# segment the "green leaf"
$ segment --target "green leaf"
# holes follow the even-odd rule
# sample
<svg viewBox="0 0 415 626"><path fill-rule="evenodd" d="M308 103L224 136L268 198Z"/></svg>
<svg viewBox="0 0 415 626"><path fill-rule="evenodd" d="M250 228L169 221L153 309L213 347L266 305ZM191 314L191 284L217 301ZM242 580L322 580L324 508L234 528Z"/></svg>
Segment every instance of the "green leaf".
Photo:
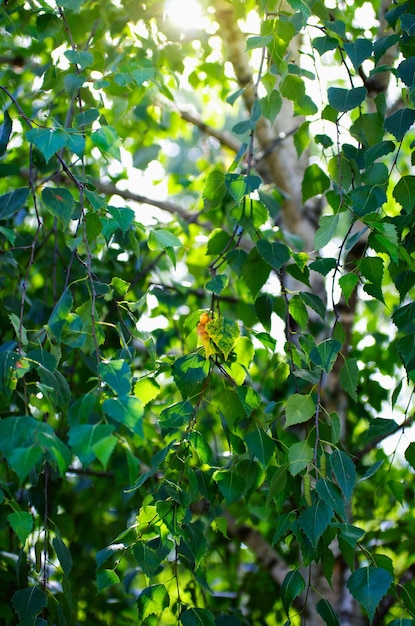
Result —
<svg viewBox="0 0 415 626"><path fill-rule="evenodd" d="M384 124L385 130L392 134L396 139L397 141L401 141L406 133L415 121L415 110L406 108L403 108L396 112L386 119Z"/></svg>
<svg viewBox="0 0 415 626"><path fill-rule="evenodd" d="M287 427L308 421L315 413L316 409L315 403L310 395L296 394L291 395L288 399L286 406L286 421L285 426Z"/></svg>
<svg viewBox="0 0 415 626"><path fill-rule="evenodd" d="M203 192L203 197L205 201L206 208L214 209L220 206L226 194L227 188L225 184L225 175L220 169L215 169L210 172L206 180Z"/></svg>
<svg viewBox="0 0 415 626"><path fill-rule="evenodd" d="M347 582L347 586L352 595L364 608L368 614L371 622L376 610L381 600L387 593L393 581L393 577L389 572L382 568L371 566L367 566L359 569L352 573L352 574Z"/></svg>
<svg viewBox="0 0 415 626"><path fill-rule="evenodd" d="M226 287L228 283L228 278L226 274L217 275L206 283L205 288L216 295L220 295L220 294Z"/></svg>
<svg viewBox="0 0 415 626"><path fill-rule="evenodd" d="M397 69L397 73L400 79L409 87L413 87L414 82L415 64L415 60L413 56L409 58L405 59L399 64Z"/></svg>
<svg viewBox="0 0 415 626"><path fill-rule="evenodd" d="M312 449L309 444L305 441L301 441L291 445L289 448L288 453L289 471L292 476L296 475L308 466L308 464L312 461L314 454Z"/></svg>
<svg viewBox="0 0 415 626"><path fill-rule="evenodd" d="M335 232L337 228L339 220L339 215L332 215L324 216L320 218L319 227L315 235L314 240L314 245L317 250L321 249L329 243L333 238Z"/></svg>
<svg viewBox="0 0 415 626"><path fill-rule="evenodd" d="M134 69L131 73L134 78L135 82L139 85L141 85L147 81L151 80L155 75L155 68L151 59L143 59L138 67Z"/></svg>
<svg viewBox="0 0 415 626"><path fill-rule="evenodd" d="M257 430L249 432L244 438L249 451L257 457L261 464L265 467L268 465L276 450L276 446L275 441L262 430Z"/></svg>
<svg viewBox="0 0 415 626"><path fill-rule="evenodd" d="M101 362L98 367L98 371L100 376L103 380L112 390L117 396L125 396L129 394L131 390L132 378L130 368L126 361L122 359L106 362Z"/></svg>
<svg viewBox="0 0 415 626"><path fill-rule="evenodd" d="M99 594L105 589L120 582L120 578L114 570L108 569L99 570L96 575L96 583Z"/></svg>
<svg viewBox="0 0 415 626"><path fill-rule="evenodd" d="M58 534L53 540L53 546L65 576L69 576L71 570L73 565L72 557L70 552L65 543L64 543Z"/></svg>
<svg viewBox="0 0 415 626"><path fill-rule="evenodd" d="M359 275L352 273L344 275L339 279L339 285L342 291L345 300L348 305L351 296L356 287L359 282Z"/></svg>
<svg viewBox="0 0 415 626"><path fill-rule="evenodd" d="M68 59L70 63L77 64L80 68L82 70L87 67L93 64L94 58L91 52L85 51L75 50L71 49L64 52L64 56Z"/></svg>
<svg viewBox="0 0 415 626"><path fill-rule="evenodd" d="M154 378L145 377L137 381L134 386L134 393L140 400L144 406L156 398L160 394L161 390L160 386Z"/></svg>
<svg viewBox="0 0 415 626"><path fill-rule="evenodd" d="M265 239L260 239L257 243L257 248L259 253L266 262L274 269L278 271L290 258L290 252L288 246L279 242L270 242Z"/></svg>
<svg viewBox="0 0 415 626"><path fill-rule="evenodd" d="M312 40L312 45L318 52L321 56L327 52L333 50L337 48L339 44L338 40L333 37L327 36L322 37L317 37Z"/></svg>
<svg viewBox="0 0 415 626"><path fill-rule="evenodd" d="M370 422L369 428L365 434L364 441L370 441L371 439L375 439L379 437L383 438L397 431L399 428L398 424L393 419L383 418L373 418Z"/></svg>
<svg viewBox="0 0 415 626"><path fill-rule="evenodd" d="M7 110L5 110L3 114L3 123L0 127L0 158L5 154L10 137L12 130L12 120Z"/></svg>
<svg viewBox="0 0 415 626"><path fill-rule="evenodd" d="M402 176L394 188L392 194L395 199L403 208L407 213L413 212L415 205L415 176L409 175L405 175L407 176Z"/></svg>
<svg viewBox="0 0 415 626"><path fill-rule="evenodd" d="M165 229L155 229L150 231L148 242L149 248L154 251L162 251L167 249L165 248L170 248L181 247L182 245L181 241L174 234L169 231Z"/></svg>
<svg viewBox="0 0 415 626"><path fill-rule="evenodd" d="M143 405L139 399L133 396L123 396L116 398L110 398L103 401L103 411L110 417L116 421L124 425L132 432L142 437L143 437L143 428L142 423L143 409Z"/></svg>
<svg viewBox="0 0 415 626"><path fill-rule="evenodd" d="M23 511L16 511L7 515L7 519L10 525L24 547L24 545L28 536L32 533L34 525L33 517L30 513Z"/></svg>
<svg viewBox="0 0 415 626"><path fill-rule="evenodd" d="M322 499L318 499L314 504L303 511L298 518L299 525L314 547L316 547L320 538L330 523L333 516L333 511L330 505Z"/></svg>
<svg viewBox="0 0 415 626"><path fill-rule="evenodd" d="M288 616L292 602L306 590L306 584L304 579L298 570L293 570L288 572L283 581L281 588L281 596L284 608Z"/></svg>
<svg viewBox="0 0 415 626"><path fill-rule="evenodd" d="M186 355L175 360L172 371L175 382L183 397L184 398L191 398L196 396L202 389L206 377L209 371L209 361L196 352Z"/></svg>
<svg viewBox="0 0 415 626"><path fill-rule="evenodd" d="M228 505L244 494L246 485L246 481L232 469L226 469L224 470L219 470L214 473L213 477Z"/></svg>
<svg viewBox="0 0 415 626"><path fill-rule="evenodd" d="M342 519L346 519L346 513L344 500L340 491L336 485L331 481L325 478L320 478L316 484L316 491L320 497L322 501L326 502Z"/></svg>
<svg viewBox="0 0 415 626"><path fill-rule="evenodd" d="M91 124L99 118L99 111L95 108L92 107L75 115L73 122L73 126L77 128L81 128L87 126Z"/></svg>
<svg viewBox="0 0 415 626"><path fill-rule="evenodd" d="M415 443L411 442L408 446L405 451L405 458L414 470L415 468Z"/></svg>
<svg viewBox="0 0 415 626"><path fill-rule="evenodd" d="M106 208L124 234L128 231L135 217L135 214L133 210L125 207L121 208L117 207L109 206Z"/></svg>
<svg viewBox="0 0 415 626"><path fill-rule="evenodd" d="M59 219L66 228L69 225L75 204L74 199L70 191L65 188L57 188L45 187L42 191L42 199L45 205L51 214Z"/></svg>
<svg viewBox="0 0 415 626"><path fill-rule="evenodd" d="M314 196L322 194L330 188L330 179L327 175L315 162L307 167L304 173L302 184L302 200L305 202Z"/></svg>
<svg viewBox="0 0 415 626"><path fill-rule="evenodd" d="M180 615L180 620L183 626L216 626L215 618L213 614L210 610L201 608L191 608L186 610Z"/></svg>
<svg viewBox="0 0 415 626"><path fill-rule="evenodd" d="M120 162L121 158L119 146L120 141L116 130L112 127L106 125L91 133L91 141L100 151L105 156L112 157Z"/></svg>
<svg viewBox="0 0 415 626"><path fill-rule="evenodd" d="M188 399L184 401L179 402L165 409L161 412L158 420L162 431L179 428L185 424L189 423L193 417L194 413L194 408Z"/></svg>
<svg viewBox="0 0 415 626"><path fill-rule="evenodd" d="M352 62L355 70L358 70L362 63L371 56L372 52L372 43L370 40L363 38L358 38L351 42L346 42L344 45L344 49L346 53Z"/></svg>
<svg viewBox="0 0 415 626"><path fill-rule="evenodd" d="M38 128L27 131L26 135L29 142L34 144L42 154L47 163L53 155L66 146L67 140L67 134L61 129L42 129Z"/></svg>
<svg viewBox="0 0 415 626"><path fill-rule="evenodd" d="M197 453L201 463L207 463L211 460L212 456L212 451L208 442L204 435L196 430L192 430L189 434L188 438Z"/></svg>
<svg viewBox="0 0 415 626"><path fill-rule="evenodd" d="M337 482L343 493L346 501L349 501L356 483L357 478L354 464L348 454L340 450L335 450L330 456L330 465Z"/></svg>
<svg viewBox="0 0 415 626"><path fill-rule="evenodd" d="M42 610L47 606L47 597L44 591L37 586L34 586L16 591L12 597L11 602L21 622L29 621L29 620L33 621L36 616L40 614Z"/></svg>
<svg viewBox="0 0 415 626"><path fill-rule="evenodd" d="M318 344L318 345L310 351L310 360L316 365L322 368L327 374L331 371L337 358L339 352L341 348L341 345L339 341L335 339L327 339Z"/></svg>
<svg viewBox="0 0 415 626"><path fill-rule="evenodd" d="M29 188L20 188L13 191L0 196L0 220L4 220L8 219L14 215L18 210L24 206L28 198L29 194Z"/></svg>
<svg viewBox="0 0 415 626"><path fill-rule="evenodd" d="M164 609L168 607L170 603L170 599L164 584L155 584L143 589L139 596L137 601L138 611L138 618L140 622L150 615L154 614L159 615Z"/></svg>
<svg viewBox="0 0 415 626"><path fill-rule="evenodd" d="M96 457L94 446L103 439L109 437L114 430L114 426L103 424L77 424L79 425L74 425L70 428L68 438L69 444L74 454L77 456L84 466L86 466L92 462Z"/></svg>
<svg viewBox="0 0 415 626"><path fill-rule="evenodd" d="M224 317L217 317L206 323L206 331L209 337L217 347L223 354L226 361L230 353L233 349L240 335L240 332L238 324L232 320Z"/></svg>
<svg viewBox="0 0 415 626"><path fill-rule="evenodd" d="M157 551L143 541L139 541L133 545L132 551L138 564L146 576L150 578L154 576L159 571L162 557Z"/></svg>
<svg viewBox="0 0 415 626"><path fill-rule="evenodd" d="M328 626L340 626L339 617L337 613L333 608L329 601L323 598L317 602L316 607L317 611L327 625Z"/></svg>
<svg viewBox="0 0 415 626"><path fill-rule="evenodd" d="M267 280L271 270L270 264L263 259L256 247L250 251L250 252L243 265L242 272L242 276L253 297L255 297Z"/></svg>
<svg viewBox="0 0 415 626"><path fill-rule="evenodd" d="M334 258L319 258L314 261L310 263L309 268L325 276L332 270L337 266L337 260Z"/></svg>
<svg viewBox="0 0 415 626"><path fill-rule="evenodd" d="M365 87L359 87L350 89L346 89L335 87L328 87L328 97L329 103L336 111L345 112L360 106L365 99L367 94L367 91Z"/></svg>
<svg viewBox="0 0 415 626"><path fill-rule="evenodd" d="M343 366L340 373L340 383L342 388L353 400L357 401L357 386L360 372L357 363L357 359L353 358L345 358Z"/></svg>
<svg viewBox="0 0 415 626"><path fill-rule="evenodd" d="M326 307L324 303L319 296L313 293L309 292L300 292L300 296L304 303L315 311L319 316L324 323L326 314Z"/></svg>

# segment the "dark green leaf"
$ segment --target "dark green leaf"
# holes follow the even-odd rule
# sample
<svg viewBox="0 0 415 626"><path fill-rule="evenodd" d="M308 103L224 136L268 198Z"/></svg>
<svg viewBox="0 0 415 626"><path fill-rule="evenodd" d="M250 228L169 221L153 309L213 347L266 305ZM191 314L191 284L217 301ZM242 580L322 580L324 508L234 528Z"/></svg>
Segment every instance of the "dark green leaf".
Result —
<svg viewBox="0 0 415 626"><path fill-rule="evenodd" d="M288 616L292 601L304 592L306 587L306 584L302 576L298 570L291 570L285 577L281 587L281 596L284 608Z"/></svg>
<svg viewBox="0 0 415 626"><path fill-rule="evenodd" d="M399 202L403 208L407 213L413 212L415 205L415 176L407 175L400 178L400 179L393 189L393 196L397 202Z"/></svg>
<svg viewBox="0 0 415 626"><path fill-rule="evenodd" d="M398 111L390 116L385 120L385 129L395 137L397 141L401 141L406 133L415 121L415 110L406 108L403 108Z"/></svg>
<svg viewBox="0 0 415 626"><path fill-rule="evenodd" d="M406 449L405 452L405 458L414 470L415 468L415 443L410 443Z"/></svg>
<svg viewBox="0 0 415 626"><path fill-rule="evenodd" d="M333 37L327 36L322 37L317 37L312 40L312 45L318 52L322 56L326 52L336 49L339 44L338 40Z"/></svg>
<svg viewBox="0 0 415 626"><path fill-rule="evenodd" d="M346 42L344 45L344 49L346 53L352 62L355 69L358 70L362 63L371 56L372 52L372 42L367 39L363 38L358 38L351 42Z"/></svg>
<svg viewBox="0 0 415 626"><path fill-rule="evenodd" d="M337 613L333 608L329 601L323 598L317 602L316 607L317 611L327 625L328 626L340 626L339 617Z"/></svg>
<svg viewBox="0 0 415 626"><path fill-rule="evenodd" d="M5 220L9 218L15 214L19 209L23 207L27 200L29 195L29 188L20 188L13 191L0 196L0 220Z"/></svg>
<svg viewBox="0 0 415 626"><path fill-rule="evenodd" d="M310 360L316 365L322 368L327 374L331 371L337 358L339 352L341 348L340 342L335 339L327 339L318 344L318 345L310 351Z"/></svg>
<svg viewBox="0 0 415 626"><path fill-rule="evenodd" d="M71 570L73 565L71 553L58 534L53 540L53 546L65 576L69 576Z"/></svg>
<svg viewBox="0 0 415 626"><path fill-rule="evenodd" d="M339 279L339 286L340 286L345 300L348 305L350 298L356 287L359 282L359 275L352 273L350 273L343 276Z"/></svg>
<svg viewBox="0 0 415 626"><path fill-rule="evenodd" d="M205 288L216 295L220 295L220 293L224 290L228 283L228 279L227 275L223 274L217 275L206 283Z"/></svg>
<svg viewBox="0 0 415 626"><path fill-rule="evenodd" d="M316 484L316 491L322 500L328 504L342 519L346 518L345 502L337 486L331 481L325 478L320 478Z"/></svg>
<svg viewBox="0 0 415 626"><path fill-rule="evenodd" d="M194 414L194 409L189 400L186 400L175 404L161 412L159 419L160 426L162 430L174 429L179 428L185 424L190 422Z"/></svg>
<svg viewBox="0 0 415 626"><path fill-rule="evenodd" d="M274 269L278 271L290 258L290 253L289 249L285 244L278 242L270 242L264 239L260 239L257 243L257 247L258 251L264 260Z"/></svg>
<svg viewBox="0 0 415 626"><path fill-rule="evenodd" d="M44 591L37 586L34 586L16 591L11 599L11 602L21 622L32 620L47 606L47 597Z"/></svg>
<svg viewBox="0 0 415 626"><path fill-rule="evenodd" d="M3 116L4 116L3 123L0 127L0 158L5 154L10 137L12 130L12 120L7 110L5 110Z"/></svg>
<svg viewBox="0 0 415 626"><path fill-rule="evenodd" d="M353 400L357 401L357 386L359 378L359 370L356 358L345 358L343 366L340 373L340 383L342 388Z"/></svg>
<svg viewBox="0 0 415 626"><path fill-rule="evenodd" d="M246 487L246 481L232 469L215 471L214 478L227 504L231 503L243 495Z"/></svg>
<svg viewBox="0 0 415 626"><path fill-rule="evenodd" d="M354 464L348 454L340 450L335 450L330 456L330 464L336 480L344 495L346 501L349 501L356 483L357 478Z"/></svg>
<svg viewBox="0 0 415 626"><path fill-rule="evenodd" d="M333 511L329 504L323 500L318 499L312 506L307 508L301 513L298 519L300 527L308 538L315 548L321 536L326 529L328 527L333 516Z"/></svg>
<svg viewBox="0 0 415 626"><path fill-rule="evenodd" d="M44 129L39 128L33 129L26 133L28 141L34 144L42 154L47 162L49 161L52 156L60 150L65 147L67 140L67 134L61 129L54 130L52 129Z"/></svg>
<svg viewBox="0 0 415 626"><path fill-rule="evenodd" d="M331 106L336 110L340 112L348 111L360 106L365 99L367 94L367 91L365 87L358 87L350 89L346 89L335 87L329 87L328 92L328 99Z"/></svg>
<svg viewBox="0 0 415 626"><path fill-rule="evenodd" d="M352 573L347 583L347 587L353 596L365 609L371 621L373 619L376 609L384 595L386 594L393 580L393 576L389 572L382 568L371 566L367 566L359 569Z"/></svg>
<svg viewBox="0 0 415 626"><path fill-rule="evenodd" d="M180 615L180 620L183 626L216 626L215 618L213 614L210 610L201 608L191 608L186 610Z"/></svg>
<svg viewBox="0 0 415 626"><path fill-rule="evenodd" d="M248 433L244 438L249 451L256 456L262 465L266 467L276 451L276 445L274 440L261 430L256 430Z"/></svg>

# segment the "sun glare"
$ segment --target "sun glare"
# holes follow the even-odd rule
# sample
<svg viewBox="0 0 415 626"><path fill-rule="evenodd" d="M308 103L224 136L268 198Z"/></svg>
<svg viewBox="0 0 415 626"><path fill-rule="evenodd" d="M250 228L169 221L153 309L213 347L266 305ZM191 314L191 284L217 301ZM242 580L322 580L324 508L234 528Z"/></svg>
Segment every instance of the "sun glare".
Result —
<svg viewBox="0 0 415 626"><path fill-rule="evenodd" d="M185 30L197 28L201 28L204 22L204 19L201 8L197 0L166 0L166 14L168 19L178 28Z"/></svg>

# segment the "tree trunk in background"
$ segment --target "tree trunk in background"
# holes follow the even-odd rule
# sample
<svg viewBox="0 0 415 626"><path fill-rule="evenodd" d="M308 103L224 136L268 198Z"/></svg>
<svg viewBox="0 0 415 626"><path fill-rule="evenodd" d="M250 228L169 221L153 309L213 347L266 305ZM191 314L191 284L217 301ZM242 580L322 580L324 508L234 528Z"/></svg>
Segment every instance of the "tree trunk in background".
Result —
<svg viewBox="0 0 415 626"><path fill-rule="evenodd" d="M313 199L304 204L302 200L302 182L305 169L310 164L309 153L306 149L299 158L295 147L292 135L302 122L302 118L293 114L293 106L291 100L283 99L282 107L273 125L263 117L258 122L255 129L256 151L264 155L257 168L265 181L275 185L283 194L285 199L282 208L282 229L302 239L305 251L310 252L314 250L314 237L322 208L319 199ZM321 564L312 564L311 568L302 568L303 579L311 581L307 595L299 598L295 605L301 614L303 624L309 626L324 626L325 622L316 610L316 605L321 597L328 599L339 615L341 626L366 626L368 621L345 585L350 573L336 542L332 549L335 556L331 585L327 582ZM239 85L244 88L243 99L248 112L252 110L256 95L254 78L246 48L246 35L240 30L233 6L224 0L216 2L216 14L227 57L232 66ZM240 527L230 518L229 531L233 537L244 542L254 554L259 564L267 569L279 588L289 569L283 560L256 531L245 526ZM340 363L329 375L325 386L327 405L340 416L343 434L346 428L347 398L339 383ZM338 307L346 331L342 354L347 355L357 302L356 294L347 306L343 303ZM375 95L387 89L390 73L375 74L376 79L366 85ZM302 38L298 34L289 46L293 60L297 60ZM384 0L381 9L379 36L383 35L388 26L383 16L389 3ZM319 275L313 290L325 301L325 286ZM387 63L394 51L390 48L380 63ZM281 10L290 9L286 3L282 3ZM352 250L347 259L351 262L354 256ZM326 338L330 331L326 329Z"/></svg>

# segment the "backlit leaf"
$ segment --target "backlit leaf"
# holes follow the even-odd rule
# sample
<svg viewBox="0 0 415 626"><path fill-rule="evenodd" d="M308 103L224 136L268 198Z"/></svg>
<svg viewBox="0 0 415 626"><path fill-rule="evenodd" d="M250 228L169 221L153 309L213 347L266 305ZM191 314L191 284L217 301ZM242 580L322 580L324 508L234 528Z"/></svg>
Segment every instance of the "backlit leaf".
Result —
<svg viewBox="0 0 415 626"><path fill-rule="evenodd" d="M313 400L310 395L292 394L289 398L286 405L286 427L305 422L309 420L315 413L316 408Z"/></svg>
<svg viewBox="0 0 415 626"><path fill-rule="evenodd" d="M24 545L27 538L33 530L34 524L33 520L33 516L29 513L25 511L16 511L7 515L7 519L14 532L15 532L20 542Z"/></svg>
<svg viewBox="0 0 415 626"><path fill-rule="evenodd" d="M164 584L155 584L143 589L139 596L137 601L138 611L138 619L141 621L152 614L159 615L164 609L168 607L170 603L170 599Z"/></svg>
<svg viewBox="0 0 415 626"><path fill-rule="evenodd" d="M225 360L226 360L231 352L240 336L240 332L238 324L232 320L224 317L217 317L210 320L206 325L206 332L211 340L219 349L223 353Z"/></svg>

